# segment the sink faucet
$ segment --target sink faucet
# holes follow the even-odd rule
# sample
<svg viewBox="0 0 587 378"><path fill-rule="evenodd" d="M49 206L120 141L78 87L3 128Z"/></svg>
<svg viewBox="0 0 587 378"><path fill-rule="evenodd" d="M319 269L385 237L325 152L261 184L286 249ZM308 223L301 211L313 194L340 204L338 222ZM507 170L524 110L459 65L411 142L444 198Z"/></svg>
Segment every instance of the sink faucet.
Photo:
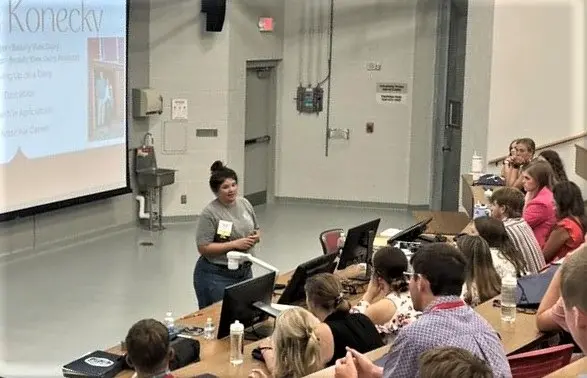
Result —
<svg viewBox="0 0 587 378"><path fill-rule="evenodd" d="M152 146L154 142L154 140L153 135L149 132L147 132L144 137L143 141L143 145L148 146Z"/></svg>

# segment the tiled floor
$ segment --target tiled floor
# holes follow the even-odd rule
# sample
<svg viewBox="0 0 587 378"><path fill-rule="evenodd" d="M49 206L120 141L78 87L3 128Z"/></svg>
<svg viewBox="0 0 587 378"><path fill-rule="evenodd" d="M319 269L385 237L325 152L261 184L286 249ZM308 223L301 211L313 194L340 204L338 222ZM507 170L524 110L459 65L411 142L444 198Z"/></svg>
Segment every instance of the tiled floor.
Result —
<svg viewBox="0 0 587 378"><path fill-rule="evenodd" d="M15 376L43 377L60 376L60 366L84 353L112 345L123 339L129 326L138 319L148 317L163 318L166 311L172 311L177 316L197 309L192 280L193 267L198 256L194 242L195 223L170 224L164 232L151 234L142 230L130 229L93 241L57 251L49 252L1 266L0 300L4 310L0 312L1 337L0 356L0 376L7 377ZM390 227L403 228L414 222L408 211L350 208L301 204L289 205L279 204L258 207L256 211L262 228L262 241L259 257L274 265L283 272L292 269L298 264L322 253L318 240L319 231L340 226L346 228L378 217L382 218L380 230ZM148 247L140 246L140 241L153 240L154 246Z"/></svg>

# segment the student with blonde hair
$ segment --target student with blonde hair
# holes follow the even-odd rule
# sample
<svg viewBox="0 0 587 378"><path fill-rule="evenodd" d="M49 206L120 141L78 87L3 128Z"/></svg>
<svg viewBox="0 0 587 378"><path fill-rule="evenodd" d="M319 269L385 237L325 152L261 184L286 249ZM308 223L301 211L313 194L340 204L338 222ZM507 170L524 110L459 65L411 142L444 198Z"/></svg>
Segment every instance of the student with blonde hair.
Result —
<svg viewBox="0 0 587 378"><path fill-rule="evenodd" d="M342 285L335 275L328 273L321 273L308 278L305 285L306 301L308 309L317 319L313 322L312 332L298 332L300 339L308 338L306 349L302 348L303 343L297 344L288 340L287 335L293 335L293 325L287 332L282 329L289 329L283 326L287 318L279 320L280 325L276 325L271 342L267 339L261 343L261 351L268 367L272 372L275 378L289 378L307 375L308 373L298 375L304 367L319 370L327 366L334 365L336 360L345 356L347 346L364 353L385 345L373 322L364 314L350 312L351 304L344 298ZM256 370L251 373L251 377L265 377L262 372ZM319 346L319 354L314 347L315 340Z"/></svg>
<svg viewBox="0 0 587 378"><path fill-rule="evenodd" d="M275 378L297 378L311 374L321 369L323 365L320 353L320 344L314 328L321 323L315 316L305 309L301 308L292 308L283 312L277 317L273 334L271 338L263 340L260 345L260 349L268 369ZM251 377L266 377L262 371L255 369L251 373Z"/></svg>
<svg viewBox="0 0 587 378"><path fill-rule="evenodd" d="M346 347L360 350L364 353L380 347L384 345L382 338L372 321L366 315L359 313L351 313L351 304L344 298L342 285L338 277L329 273L321 273L311 277L306 281L305 288L307 307L321 322L316 328L316 332L320 341L322 356L326 366L334 365L337 359L346 356Z"/></svg>

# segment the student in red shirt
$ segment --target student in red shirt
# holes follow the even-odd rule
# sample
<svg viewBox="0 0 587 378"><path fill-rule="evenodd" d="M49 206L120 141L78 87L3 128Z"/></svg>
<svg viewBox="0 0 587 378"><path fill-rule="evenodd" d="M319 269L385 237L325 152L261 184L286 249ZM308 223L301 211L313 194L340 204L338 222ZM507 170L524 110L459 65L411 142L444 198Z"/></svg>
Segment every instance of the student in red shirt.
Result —
<svg viewBox="0 0 587 378"><path fill-rule="evenodd" d="M145 319L137 322L129 330L125 340L127 351L127 362L136 372L136 378L173 378L169 370L169 363L173 356L173 351L170 347L169 336L167 328L159 321L152 319Z"/></svg>
<svg viewBox="0 0 587 378"><path fill-rule="evenodd" d="M564 257L570 252L578 248L585 241L585 233L587 222L582 194L578 186L572 182L567 181L558 183L553 189L553 193L556 209L557 222L549 236L544 246L543 251L544 256L547 263L556 261Z"/></svg>

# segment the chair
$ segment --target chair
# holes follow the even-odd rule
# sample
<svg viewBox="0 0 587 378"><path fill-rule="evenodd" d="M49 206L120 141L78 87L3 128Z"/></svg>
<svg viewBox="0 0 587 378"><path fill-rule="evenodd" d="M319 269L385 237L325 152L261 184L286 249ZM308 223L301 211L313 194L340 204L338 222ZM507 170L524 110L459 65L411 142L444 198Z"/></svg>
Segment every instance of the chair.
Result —
<svg viewBox="0 0 587 378"><path fill-rule="evenodd" d="M319 237L320 242L323 250L324 255L334 253L338 253L339 249L338 244L338 240L340 236L345 231L342 229L331 229L322 232Z"/></svg>
<svg viewBox="0 0 587 378"><path fill-rule="evenodd" d="M563 345L513 355L508 358L513 378L538 378L543 377L569 364L574 347L572 343Z"/></svg>

